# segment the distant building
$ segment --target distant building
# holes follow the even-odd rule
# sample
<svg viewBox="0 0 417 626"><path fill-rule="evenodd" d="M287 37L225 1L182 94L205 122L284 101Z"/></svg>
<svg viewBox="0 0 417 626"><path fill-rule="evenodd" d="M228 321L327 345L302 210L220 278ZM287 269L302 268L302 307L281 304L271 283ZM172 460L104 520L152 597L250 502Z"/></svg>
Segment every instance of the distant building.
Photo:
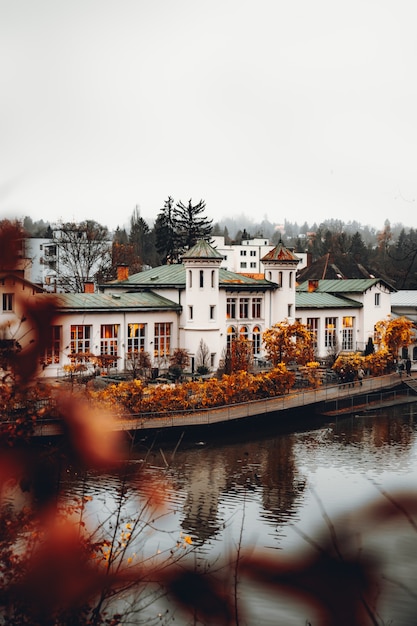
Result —
<svg viewBox="0 0 417 626"><path fill-rule="evenodd" d="M212 236L211 241L213 246L224 258L222 262L221 267L234 272L249 274L259 274L263 273L262 259L268 252L274 248L267 238L256 237L251 239L243 239L241 244L234 244L226 245L224 236ZM307 253L295 253L299 260L299 269L305 266L307 262Z"/></svg>

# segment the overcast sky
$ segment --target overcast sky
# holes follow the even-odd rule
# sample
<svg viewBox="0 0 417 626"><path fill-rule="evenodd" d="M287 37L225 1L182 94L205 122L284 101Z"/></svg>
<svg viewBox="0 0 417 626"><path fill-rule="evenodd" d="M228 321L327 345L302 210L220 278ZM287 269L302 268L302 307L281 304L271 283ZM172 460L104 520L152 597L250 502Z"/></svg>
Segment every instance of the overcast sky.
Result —
<svg viewBox="0 0 417 626"><path fill-rule="evenodd" d="M244 215L258 221L312 223L334 218L382 228L385 220L417 228L417 1L405 0L0 0L0 217L30 217L47 221L94 219L112 228L127 225L136 205L145 219L154 219L170 194L175 200L206 200L207 216L214 219Z"/></svg>

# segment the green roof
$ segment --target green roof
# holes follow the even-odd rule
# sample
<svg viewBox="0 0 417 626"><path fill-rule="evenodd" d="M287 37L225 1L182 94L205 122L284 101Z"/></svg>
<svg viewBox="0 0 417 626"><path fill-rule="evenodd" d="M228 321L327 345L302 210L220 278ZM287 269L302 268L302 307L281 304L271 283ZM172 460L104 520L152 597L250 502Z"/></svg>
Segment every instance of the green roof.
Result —
<svg viewBox="0 0 417 626"><path fill-rule="evenodd" d="M273 249L268 252L262 257L262 261L270 261L288 263L288 262L292 263L296 265L300 262L300 258L295 255L292 250L288 248L280 241Z"/></svg>
<svg viewBox="0 0 417 626"><path fill-rule="evenodd" d="M296 309L301 309L306 308L310 309L343 308L360 308L364 305L361 303L351 299L325 292L323 293L317 291L313 292L296 292L296 296L295 303Z"/></svg>
<svg viewBox="0 0 417 626"><path fill-rule="evenodd" d="M158 295L150 291L144 291L136 293L121 293L114 294L92 293L40 294L37 298L54 298L58 310L102 311L119 310L150 309L159 309L177 310L182 309L180 305L164 297Z"/></svg>
<svg viewBox="0 0 417 626"><path fill-rule="evenodd" d="M214 259L221 260L225 257L221 254L214 248L204 239L200 239L193 247L182 255L183 258L190 259Z"/></svg>
<svg viewBox="0 0 417 626"><path fill-rule="evenodd" d="M380 278L373 278L371 279L325 279L316 281L318 284L314 292L341 293L363 293L378 283L382 283L391 289L393 288ZM305 281L296 287L298 292L309 291L309 285L310 281Z"/></svg>
<svg viewBox="0 0 417 626"><path fill-rule="evenodd" d="M185 289L186 281L186 272L184 264L172 264L160 266L134 274L126 279L121 281L113 281L106 286L108 286L126 289L140 288L140 289L156 287L161 288L172 288ZM263 289L277 288L275 284L263 278L256 278L243 274L232 272L223 268L219 268L219 284L221 288L244 287L253 287Z"/></svg>

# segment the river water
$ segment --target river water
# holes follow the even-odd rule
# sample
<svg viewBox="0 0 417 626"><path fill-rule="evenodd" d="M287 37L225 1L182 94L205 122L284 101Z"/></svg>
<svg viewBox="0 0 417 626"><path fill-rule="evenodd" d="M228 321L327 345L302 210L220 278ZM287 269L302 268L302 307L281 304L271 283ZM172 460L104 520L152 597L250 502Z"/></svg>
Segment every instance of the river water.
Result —
<svg viewBox="0 0 417 626"><path fill-rule="evenodd" d="M147 513L152 518L144 531L146 538L141 547L141 558L174 549L190 550L190 556L198 568L220 567L222 562L235 558L238 549L278 559L296 559L317 549L314 544L349 543L353 537L364 554L380 559L379 592L375 598L375 623L396 626L409 626L417 621L417 593L413 587L417 571L417 532L404 511L396 522L378 517L371 520L363 508L375 501L389 502L401 492L417 493L417 404L412 403L360 415L345 417L310 428L303 427L291 433L268 428L267 433L255 423L244 429L236 422L235 433L205 439L201 432L197 438L163 443L151 437L137 442L132 453L131 465L139 470L123 502L124 519L134 518L155 486L164 496L167 506L162 514ZM281 592L270 592L241 578L238 586L240 625L254 626L273 625L293 626L320 625L314 608ZM112 475L100 478L90 474L82 485L75 476L69 479L68 488L93 495L88 514L90 525L96 518L100 521L116 507L120 492L120 478ZM159 623L196 624L163 598L141 612L133 623Z"/></svg>

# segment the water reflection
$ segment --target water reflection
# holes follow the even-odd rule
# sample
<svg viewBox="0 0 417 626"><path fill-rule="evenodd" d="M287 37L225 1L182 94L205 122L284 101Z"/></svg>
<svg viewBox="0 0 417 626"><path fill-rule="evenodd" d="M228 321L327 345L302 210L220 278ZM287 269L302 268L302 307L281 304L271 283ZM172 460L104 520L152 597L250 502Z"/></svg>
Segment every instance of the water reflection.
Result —
<svg viewBox="0 0 417 626"><path fill-rule="evenodd" d="M239 441L209 441L183 445L138 445L133 454L134 468L142 467L132 490L145 499L156 480L163 484L171 512L161 525L161 532L171 532L171 539L182 532L192 537L194 545L207 560L234 548L242 540L244 549L252 548L288 554L295 550L314 549L307 540L320 537L329 542L333 536L347 537L351 531L360 540L361 548L373 556L381 556L383 546L386 559L384 583L388 588L380 607L385 621L406 626L415 607L413 593L409 588L409 578L417 573L416 533L407 520L400 526L377 525L375 529L367 527L368 519L356 515L357 509L385 493L395 494L398 489L415 489L417 474L416 418L417 404L365 415L359 415L341 419L312 430L283 434L239 433ZM85 489L92 488L108 507L109 497L117 494L117 478L109 476L105 484L92 481ZM281 623L303 623L312 616L287 606ZM248 611L256 616L259 605L259 590L254 590L247 595ZM163 539L157 534L150 540L159 546ZM70 487L77 489L80 485L75 478ZM266 619L256 624L268 623Z"/></svg>

